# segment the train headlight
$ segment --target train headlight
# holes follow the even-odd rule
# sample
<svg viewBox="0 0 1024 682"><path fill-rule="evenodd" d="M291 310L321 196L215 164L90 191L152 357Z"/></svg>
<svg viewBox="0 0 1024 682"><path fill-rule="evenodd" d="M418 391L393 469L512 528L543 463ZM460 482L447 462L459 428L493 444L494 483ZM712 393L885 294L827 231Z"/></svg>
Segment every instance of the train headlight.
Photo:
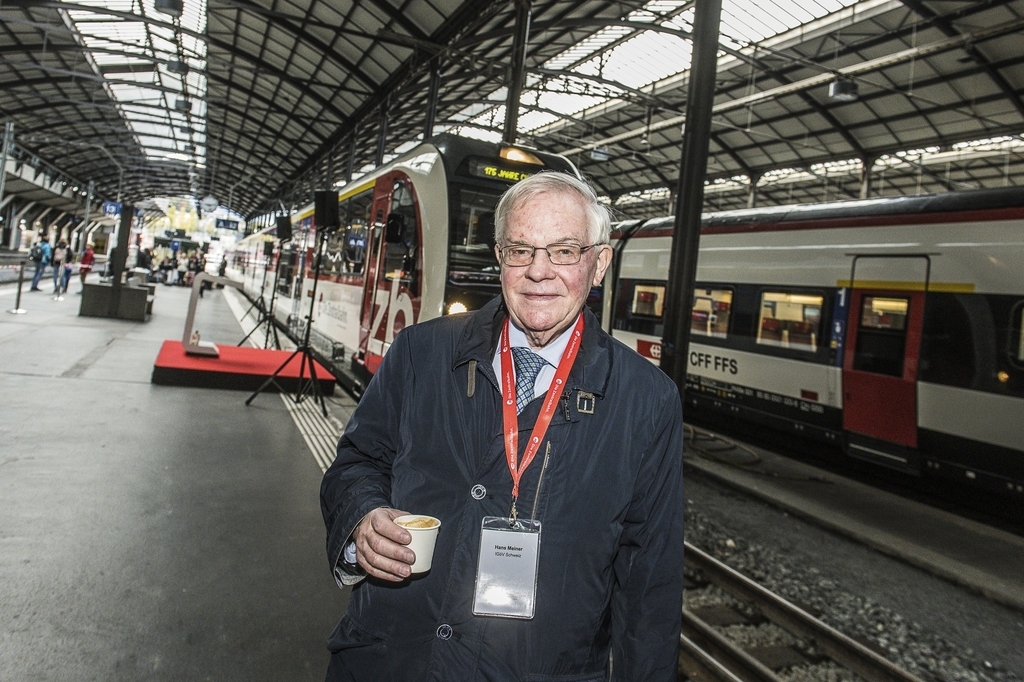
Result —
<svg viewBox="0 0 1024 682"><path fill-rule="evenodd" d="M458 314L468 312L467 306L463 302L456 301L449 305L447 312L447 314Z"/></svg>

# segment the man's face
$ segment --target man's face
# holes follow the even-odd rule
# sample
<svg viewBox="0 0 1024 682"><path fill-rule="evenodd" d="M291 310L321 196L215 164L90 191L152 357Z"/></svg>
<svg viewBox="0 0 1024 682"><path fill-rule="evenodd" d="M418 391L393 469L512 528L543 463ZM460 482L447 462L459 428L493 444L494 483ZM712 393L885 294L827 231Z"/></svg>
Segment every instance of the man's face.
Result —
<svg viewBox="0 0 1024 682"><path fill-rule="evenodd" d="M501 266L502 291L513 322L525 332L533 347L545 346L571 324L583 306L592 286L600 284L611 259L611 248L607 245L600 245L584 252L579 263L572 265L553 265L546 252L538 249L531 265L518 267ZM520 205L510 217L505 230L504 243L497 245L496 250L500 261L500 247L517 244L539 247L568 243L584 246L590 245L586 210L580 199L569 193L545 192Z"/></svg>

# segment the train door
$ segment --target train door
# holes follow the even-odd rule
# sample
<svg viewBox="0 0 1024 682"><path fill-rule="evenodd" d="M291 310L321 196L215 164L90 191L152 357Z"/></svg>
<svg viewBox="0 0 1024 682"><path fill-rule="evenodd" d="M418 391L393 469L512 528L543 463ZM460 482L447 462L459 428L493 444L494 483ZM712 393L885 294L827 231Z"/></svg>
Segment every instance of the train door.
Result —
<svg viewBox="0 0 1024 682"><path fill-rule="evenodd" d="M398 331L410 324L414 324L418 316L420 280L418 214L410 180L401 172L393 172L378 178L375 186L372 213L372 224L368 232L367 259L361 316L359 356L365 369L371 374L375 373Z"/></svg>
<svg viewBox="0 0 1024 682"><path fill-rule="evenodd" d="M843 366L843 418L851 456L912 473L919 473L919 459L917 455L917 379L928 271L926 262L923 277L917 281L902 279L884 281L863 279L859 287L851 276L852 283Z"/></svg>

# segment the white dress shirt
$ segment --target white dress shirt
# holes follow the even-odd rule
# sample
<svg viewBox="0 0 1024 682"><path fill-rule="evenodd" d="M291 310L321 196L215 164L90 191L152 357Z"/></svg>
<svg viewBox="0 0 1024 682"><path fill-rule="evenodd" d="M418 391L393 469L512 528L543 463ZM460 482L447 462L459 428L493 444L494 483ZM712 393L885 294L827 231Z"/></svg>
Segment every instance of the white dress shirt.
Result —
<svg viewBox="0 0 1024 682"><path fill-rule="evenodd" d="M575 327L575 318L573 323L550 343L540 349L533 349L530 344L524 332L513 323L509 324L509 333L510 347L526 347L546 360L548 364L541 368L535 381L534 390L534 398L538 397L547 392L554 378L556 370ZM496 350L492 361L492 365L496 377L501 381L502 374L501 370L500 345Z"/></svg>

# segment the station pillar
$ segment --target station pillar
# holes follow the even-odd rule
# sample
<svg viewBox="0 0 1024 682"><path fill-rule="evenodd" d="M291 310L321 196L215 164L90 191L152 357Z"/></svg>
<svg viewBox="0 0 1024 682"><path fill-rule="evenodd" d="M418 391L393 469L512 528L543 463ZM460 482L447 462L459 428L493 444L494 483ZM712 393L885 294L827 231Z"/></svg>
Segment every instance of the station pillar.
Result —
<svg viewBox="0 0 1024 682"><path fill-rule="evenodd" d="M695 4L692 39L693 43L680 168L679 187L676 196L674 230L666 299L664 336L662 341L661 368L676 382L681 394L685 388L693 293L697 264L704 190L710 140L710 133L717 67L717 56L722 0L703 0Z"/></svg>

